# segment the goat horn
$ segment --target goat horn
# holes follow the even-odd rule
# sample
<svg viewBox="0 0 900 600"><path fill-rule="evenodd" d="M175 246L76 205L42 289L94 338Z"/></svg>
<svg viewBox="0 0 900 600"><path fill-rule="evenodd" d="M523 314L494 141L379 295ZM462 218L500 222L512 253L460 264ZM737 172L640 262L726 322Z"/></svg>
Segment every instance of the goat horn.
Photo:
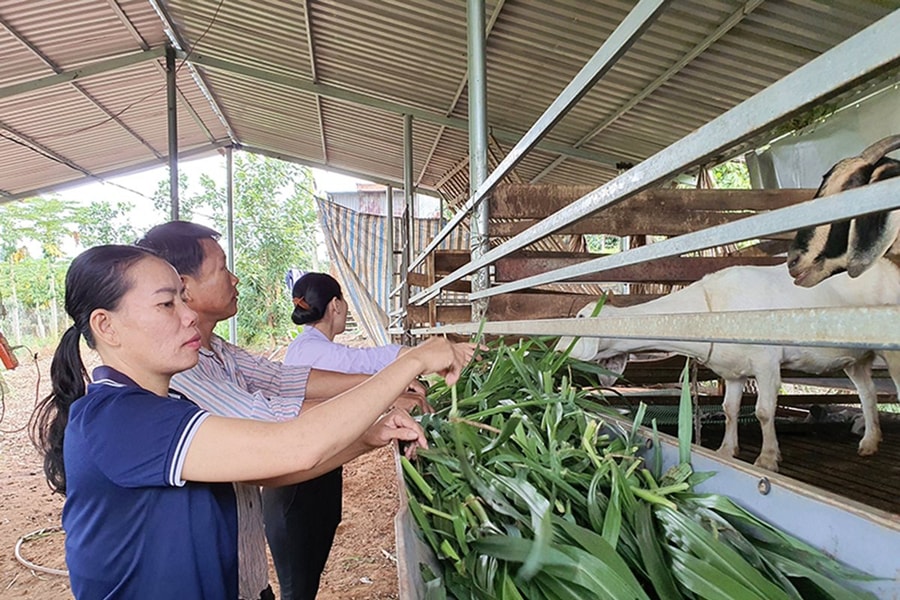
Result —
<svg viewBox="0 0 900 600"><path fill-rule="evenodd" d="M859 156L869 164L874 164L879 160L889 153L900 148L900 135L894 135L875 142L864 150Z"/></svg>

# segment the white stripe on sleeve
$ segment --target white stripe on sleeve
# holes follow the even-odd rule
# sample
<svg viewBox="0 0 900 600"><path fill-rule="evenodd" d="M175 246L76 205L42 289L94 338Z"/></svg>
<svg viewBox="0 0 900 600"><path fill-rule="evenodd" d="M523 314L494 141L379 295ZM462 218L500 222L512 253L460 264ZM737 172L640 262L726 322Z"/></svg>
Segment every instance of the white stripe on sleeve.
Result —
<svg viewBox="0 0 900 600"><path fill-rule="evenodd" d="M170 466L169 479L167 483L171 486L180 487L184 486L186 481L181 478L184 463L189 446L198 428L211 413L203 411L197 411L191 418L187 425L184 429L178 443Z"/></svg>

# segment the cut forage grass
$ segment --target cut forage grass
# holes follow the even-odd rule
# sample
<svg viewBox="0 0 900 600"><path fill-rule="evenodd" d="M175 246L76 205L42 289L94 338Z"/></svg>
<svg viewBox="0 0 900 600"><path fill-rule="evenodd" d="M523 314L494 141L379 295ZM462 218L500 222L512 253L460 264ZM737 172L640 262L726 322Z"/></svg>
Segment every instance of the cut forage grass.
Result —
<svg viewBox="0 0 900 600"><path fill-rule="evenodd" d="M597 376L608 372L551 350L555 341L535 339L508 345L496 342L468 367L454 387L438 382L428 392L436 413L421 417L430 445L415 464L401 458L412 515L443 567L442 573L425 573L427 598L488 599L720 599L873 598L853 585L867 577L753 516L726 497L693 493L693 486L707 477L690 469L691 410L689 393L682 394L679 424L681 464L661 474L658 439L649 461L638 451L644 447L637 425L624 429L613 418L596 391Z"/></svg>

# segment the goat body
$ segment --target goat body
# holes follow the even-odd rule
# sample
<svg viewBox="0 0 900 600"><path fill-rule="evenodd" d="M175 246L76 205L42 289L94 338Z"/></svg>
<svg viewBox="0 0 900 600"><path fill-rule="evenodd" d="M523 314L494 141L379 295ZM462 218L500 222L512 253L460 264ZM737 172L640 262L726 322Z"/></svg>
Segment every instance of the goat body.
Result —
<svg viewBox="0 0 900 600"><path fill-rule="evenodd" d="M900 351L878 352L855 348L780 346L681 341L666 341L588 338L583 336L573 345L572 356L584 360L598 360L645 350L661 350L685 355L700 361L726 381L723 408L726 419L726 430L719 452L728 456L736 456L738 452L737 421L744 385L748 377L755 377L759 386L755 411L763 433L762 449L754 464L776 472L780 456L774 425L781 366L814 374L843 369L856 387L861 401L866 429L859 446L859 455L868 455L876 453L882 436L877 411L877 397L870 370L876 355L884 357L895 386L900 392ZM653 301L625 308L605 306L598 318L643 315L879 305L895 305L900 303L900 269L889 261L881 259L855 280L844 274L834 277L813 288L796 287L783 265L763 267L751 266L731 267L711 274L685 288ZM579 311L578 317L590 317L596 304L592 302ZM571 343L571 338L561 338L555 349L563 352Z"/></svg>
<svg viewBox="0 0 900 600"><path fill-rule="evenodd" d="M798 286L811 287L836 274L846 271L855 278L883 256L900 254L900 211L883 212L799 230L788 252L788 268ZM834 165L823 177L822 183L814 197L821 197L900 176L900 162L884 156L900 147L900 134L882 139L869 146L858 156L843 159Z"/></svg>

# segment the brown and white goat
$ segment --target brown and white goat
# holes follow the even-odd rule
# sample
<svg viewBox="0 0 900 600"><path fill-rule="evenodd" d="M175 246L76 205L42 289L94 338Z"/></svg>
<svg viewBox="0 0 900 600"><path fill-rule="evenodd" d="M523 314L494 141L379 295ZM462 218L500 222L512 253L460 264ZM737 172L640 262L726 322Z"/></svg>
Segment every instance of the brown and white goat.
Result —
<svg viewBox="0 0 900 600"><path fill-rule="evenodd" d="M878 259L886 255L900 254L900 210L882 212L824 225L799 230L788 252L788 269L798 286L811 287L836 274L846 271L853 277L857 277ZM869 146L858 156L843 159L834 165L823 177L822 183L814 197L821 197L900 176L900 162L885 157L889 153L900 148L900 134L882 139Z"/></svg>

